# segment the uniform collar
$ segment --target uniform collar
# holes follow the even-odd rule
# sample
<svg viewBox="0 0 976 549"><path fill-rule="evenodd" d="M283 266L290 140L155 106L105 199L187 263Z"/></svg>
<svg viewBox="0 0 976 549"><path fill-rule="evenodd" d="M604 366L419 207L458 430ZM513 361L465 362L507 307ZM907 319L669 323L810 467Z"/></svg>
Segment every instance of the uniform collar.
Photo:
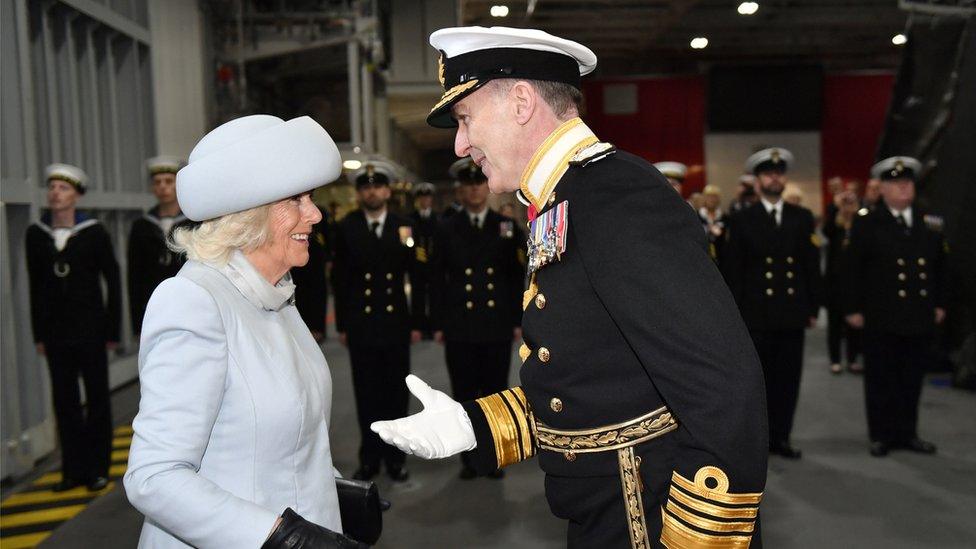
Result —
<svg viewBox="0 0 976 549"><path fill-rule="evenodd" d="M570 161L581 150L599 141L593 132L577 117L563 123L552 132L537 150L523 172L520 181L520 190L536 209L541 211L558 182L568 169Z"/></svg>
<svg viewBox="0 0 976 549"><path fill-rule="evenodd" d="M761 197L761 201L767 213L769 213L775 210L778 213L783 210L783 202L782 197L778 202L774 203L768 200L764 197Z"/></svg>
<svg viewBox="0 0 976 549"><path fill-rule="evenodd" d="M290 273L286 274L276 285L272 285L257 271L240 250L235 250L227 264L219 269L252 305L267 311L278 311L293 303L295 288Z"/></svg>
<svg viewBox="0 0 976 549"><path fill-rule="evenodd" d="M77 234L83 230L99 223L97 219L91 218L77 211L75 217L75 223L70 229L69 238ZM51 216L49 212L45 212L42 216L40 220L36 221L35 225L53 238L54 230L51 226Z"/></svg>
<svg viewBox="0 0 976 549"><path fill-rule="evenodd" d="M893 218L897 218L900 213L904 219L907 226L912 228L913 224L912 206L910 205L904 209L900 211L894 209L890 207L887 208L891 214Z"/></svg>

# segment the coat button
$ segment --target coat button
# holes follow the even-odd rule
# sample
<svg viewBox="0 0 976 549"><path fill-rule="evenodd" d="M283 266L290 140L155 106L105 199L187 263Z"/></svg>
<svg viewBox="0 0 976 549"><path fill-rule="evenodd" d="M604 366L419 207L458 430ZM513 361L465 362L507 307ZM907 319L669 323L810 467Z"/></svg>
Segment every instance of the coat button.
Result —
<svg viewBox="0 0 976 549"><path fill-rule="evenodd" d="M902 258L898 258L896 261L899 266L904 266L906 263L904 259Z"/></svg>
<svg viewBox="0 0 976 549"><path fill-rule="evenodd" d="M789 295L793 296L795 292L794 288L791 287L787 289L788 296Z"/></svg>
<svg viewBox="0 0 976 549"><path fill-rule="evenodd" d="M789 279L793 279L795 275L794 274L792 271L788 271L786 274L787 278Z"/></svg>
<svg viewBox="0 0 976 549"><path fill-rule="evenodd" d="M473 286L470 284L466 284L465 286L465 290L466 292L470 292L473 290Z"/></svg>
<svg viewBox="0 0 976 549"><path fill-rule="evenodd" d="M466 274L464 275L470 276L473 274L473 270L470 268L466 268L464 272Z"/></svg>
<svg viewBox="0 0 976 549"><path fill-rule="evenodd" d="M393 288L387 288L386 290L386 294L388 295L392 295L393 293Z"/></svg>
<svg viewBox="0 0 976 549"><path fill-rule="evenodd" d="M771 256L767 256L766 258L766 262L767 264L771 264L773 263L773 259Z"/></svg>
<svg viewBox="0 0 976 549"><path fill-rule="evenodd" d="M470 310L473 309L474 305L475 304L471 301L467 301L466 304L466 308Z"/></svg>
<svg viewBox="0 0 976 549"><path fill-rule="evenodd" d="M927 290L923 289L921 289L920 292L919 291L921 297L926 297L927 295Z"/></svg>
<svg viewBox="0 0 976 549"><path fill-rule="evenodd" d="M918 275L921 280L926 280L927 278L927 274L923 272L922 272Z"/></svg>
<svg viewBox="0 0 976 549"><path fill-rule="evenodd" d="M372 295L372 290L368 288L364 290L364 295L368 297Z"/></svg>
<svg viewBox="0 0 976 549"><path fill-rule="evenodd" d="M489 275L490 276L494 274L494 270L492 267L488 267L486 270L487 275Z"/></svg>
<svg viewBox="0 0 976 549"><path fill-rule="evenodd" d="M773 277L773 273L768 271L765 274L766 279L772 279Z"/></svg>
<svg viewBox="0 0 976 549"><path fill-rule="evenodd" d="M372 309L371 306L367 306L369 305L365 306L364 311L367 314L371 313Z"/></svg>
<svg viewBox="0 0 976 549"><path fill-rule="evenodd" d="M767 288L766 290L766 294L767 296L771 296L774 294L774 290L771 288Z"/></svg>
<svg viewBox="0 0 976 549"><path fill-rule="evenodd" d="M926 265L926 261L925 258L918 258L919 259L917 261L918 265L922 266Z"/></svg>
<svg viewBox="0 0 976 549"><path fill-rule="evenodd" d="M364 278L366 281L370 281L372 278L372 274L370 273L365 273Z"/></svg>
<svg viewBox="0 0 976 549"><path fill-rule="evenodd" d="M386 279L389 281L393 280L393 273L387 273L386 275Z"/></svg>
<svg viewBox="0 0 976 549"><path fill-rule="evenodd" d="M544 309L547 303L545 295L539 292L536 296L534 301L535 305L539 310Z"/></svg>
<svg viewBox="0 0 976 549"><path fill-rule="evenodd" d="M786 259L786 260L788 264L792 264L794 263L794 259L792 256L788 256Z"/></svg>
<svg viewBox="0 0 976 549"><path fill-rule="evenodd" d="M541 362L545 363L549 362L551 356L549 350L545 347L539 347L537 354L538 358Z"/></svg>
<svg viewBox="0 0 976 549"><path fill-rule="evenodd" d="M488 300L487 305L490 308L494 308L495 306L495 301L493 300Z"/></svg>
<svg viewBox="0 0 976 549"><path fill-rule="evenodd" d="M492 291L494 290L494 284L492 283L488 283L486 286L487 290Z"/></svg>
<svg viewBox="0 0 976 549"><path fill-rule="evenodd" d="M904 274L903 272L898 274L898 278L901 282L902 281L906 280L907 277L905 273Z"/></svg>
<svg viewBox="0 0 976 549"><path fill-rule="evenodd" d="M563 402L558 398L552 398L550 402L550 406L551 410L557 413L561 412L563 408Z"/></svg>
<svg viewBox="0 0 976 549"><path fill-rule="evenodd" d="M392 313L394 310L394 309L393 305L388 305L386 306L386 310L388 313Z"/></svg>
<svg viewBox="0 0 976 549"><path fill-rule="evenodd" d="M577 457L575 453L573 452L565 452L564 455L565 460L570 462L574 462L575 461Z"/></svg>
<svg viewBox="0 0 976 549"><path fill-rule="evenodd" d="M899 290L898 293L899 297L904 298L905 298L907 294L905 290L901 289L903 290Z"/></svg>

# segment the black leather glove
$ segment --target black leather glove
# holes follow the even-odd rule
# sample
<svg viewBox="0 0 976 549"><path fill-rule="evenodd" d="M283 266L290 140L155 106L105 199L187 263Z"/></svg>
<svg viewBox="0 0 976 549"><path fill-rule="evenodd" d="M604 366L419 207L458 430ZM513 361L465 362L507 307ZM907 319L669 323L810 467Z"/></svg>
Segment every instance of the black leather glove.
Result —
<svg viewBox="0 0 976 549"><path fill-rule="evenodd" d="M306 520L288 507L281 515L281 522L260 549L368 549L369 546L351 539L342 534L334 532Z"/></svg>

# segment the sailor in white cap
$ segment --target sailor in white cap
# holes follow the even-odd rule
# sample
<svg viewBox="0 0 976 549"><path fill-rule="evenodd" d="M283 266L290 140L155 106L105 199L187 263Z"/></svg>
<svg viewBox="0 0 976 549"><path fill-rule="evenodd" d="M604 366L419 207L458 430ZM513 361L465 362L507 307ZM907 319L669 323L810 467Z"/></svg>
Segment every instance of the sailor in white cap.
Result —
<svg viewBox="0 0 976 549"><path fill-rule="evenodd" d="M361 438L359 466L352 476L358 480L370 480L385 466L387 475L397 483L409 479L403 451L382 442L369 428L371 422L399 417L407 412L410 396L401 381L410 371L410 345L421 340L422 315L417 293L405 293L405 282L408 278L412 287L420 279L415 227L408 217L399 215L387 208L391 193L390 185L397 180L396 169L385 161L369 161L347 176L355 186L360 208L346 215L335 227L335 252L332 274L334 288L336 328L340 341L349 351Z"/></svg>
<svg viewBox="0 0 976 549"><path fill-rule="evenodd" d="M820 270L819 241L812 212L783 200L787 171L793 163L793 155L784 148L766 148L747 158L744 169L756 177L760 201L730 217L723 249L722 269L751 334L765 374L769 425L769 452L790 459L800 459L801 451L791 445L790 438L799 391L802 367L805 330L815 325L819 309L823 302L823 288Z"/></svg>
<svg viewBox="0 0 976 549"><path fill-rule="evenodd" d="M863 210L853 219L847 251L848 272L846 321L854 328L862 328L866 404L871 455L882 458L891 450L903 449L924 454L936 453L936 445L919 438L917 429L919 401L924 375L932 361L929 351L938 326L945 320L948 297L947 248L943 218L924 210L915 204L916 184L921 174L921 164L916 158L895 155L873 165L871 176L881 181L881 205L870 210Z"/></svg>
<svg viewBox="0 0 976 549"><path fill-rule="evenodd" d="M758 546L757 515L767 467L761 371L746 330L725 285L707 253L707 240L696 215L651 164L599 140L579 117L581 77L596 68L596 55L583 45L532 29L466 27L438 30L430 42L440 53L444 94L427 118L430 125L456 128L455 154L470 158L485 172L492 193L514 192L530 207L529 284L522 298L524 341L520 348L522 385L461 403L412 376L406 382L426 408L417 415L372 425L384 440L418 456L437 459L472 450L468 464L481 474L536 456L547 475L546 494L553 512L568 520L569 547L631 547L707 545L713 547ZM725 527L725 505L736 507L736 532Z"/></svg>
<svg viewBox="0 0 976 549"><path fill-rule="evenodd" d="M26 235L26 249L33 333L38 352L47 357L55 413L62 458L62 478L53 490L61 492L82 484L95 491L105 488L108 483L112 436L112 423L109 395L107 350L114 350L119 340L121 308L121 288L119 270L109 235L98 220L76 211L77 202L87 189L88 177L82 169L68 164L51 164L45 170L48 208L39 220L28 227ZM78 382L79 376L84 383L87 402L87 414L82 407ZM103 293L103 281L108 294Z"/></svg>
<svg viewBox="0 0 976 549"><path fill-rule="evenodd" d="M173 240L189 259L178 274L158 285L148 304L142 329L139 360L141 398L124 483L128 499L146 518L138 546L158 548L211 547L360 547L343 535L329 437L332 384L326 360L294 306L294 286L287 271L308 261L308 236L322 216L311 200L311 191L338 178L342 167L338 149L326 131L308 116L285 121L269 115L252 115L227 122L205 135L177 175L177 194L186 216L201 224L176 230Z"/></svg>
<svg viewBox="0 0 976 549"><path fill-rule="evenodd" d="M174 229L190 223L181 212L176 193L176 173L186 164L183 159L173 156L158 156L146 160L145 165L152 192L157 200L157 204L142 216L133 222L129 235L127 254L127 275L130 315L133 333L137 335L141 333L142 321L146 306L153 291L160 282L175 275L184 264L184 256L169 248L168 243Z"/></svg>
<svg viewBox="0 0 976 549"><path fill-rule="evenodd" d="M687 175L687 167L684 163L669 161L655 163L654 167L658 169L668 180L674 189L681 195L683 183Z"/></svg>

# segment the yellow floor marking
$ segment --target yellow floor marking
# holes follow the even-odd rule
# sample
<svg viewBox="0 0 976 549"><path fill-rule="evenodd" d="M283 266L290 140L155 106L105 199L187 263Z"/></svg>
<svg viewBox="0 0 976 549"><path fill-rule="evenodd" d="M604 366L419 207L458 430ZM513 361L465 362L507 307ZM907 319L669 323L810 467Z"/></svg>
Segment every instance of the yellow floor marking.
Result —
<svg viewBox="0 0 976 549"><path fill-rule="evenodd" d="M19 549L34 548L51 535L51 532L41 532L0 538L0 549Z"/></svg>
<svg viewBox="0 0 976 549"><path fill-rule="evenodd" d="M104 489L96 492L91 492L86 487L81 486L61 492L55 492L48 490L15 494L3 501L1 507L6 508L14 506L60 501L91 496L97 496L105 494L114 487L114 483L110 482Z"/></svg>
<svg viewBox="0 0 976 549"><path fill-rule="evenodd" d="M116 450L111 452L111 459L113 462L118 461L127 461L129 453L128 450Z"/></svg>
<svg viewBox="0 0 976 549"><path fill-rule="evenodd" d="M114 434L117 436L130 436L133 434L133 430L131 426L121 426L114 429Z"/></svg>
<svg viewBox="0 0 976 549"><path fill-rule="evenodd" d="M67 520L73 517L82 511L86 507L85 503L57 508L19 513L0 516L0 528L10 528L20 526L50 522Z"/></svg>
<svg viewBox="0 0 976 549"><path fill-rule="evenodd" d="M115 437L112 444L113 448L127 448L131 445L132 437Z"/></svg>
<svg viewBox="0 0 976 549"><path fill-rule="evenodd" d="M32 485L39 486L56 483L60 481L62 477L60 472L51 472L43 475L34 481Z"/></svg>

